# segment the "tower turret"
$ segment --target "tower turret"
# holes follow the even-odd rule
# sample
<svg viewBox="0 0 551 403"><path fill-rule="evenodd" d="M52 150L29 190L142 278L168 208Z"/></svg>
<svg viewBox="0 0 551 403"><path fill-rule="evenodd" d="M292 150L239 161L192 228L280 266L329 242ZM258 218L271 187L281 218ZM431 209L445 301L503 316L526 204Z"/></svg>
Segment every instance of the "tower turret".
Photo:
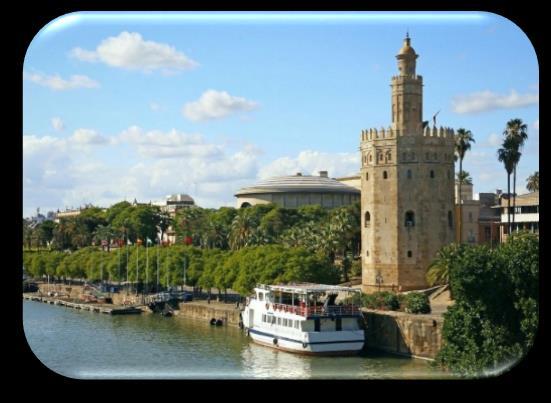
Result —
<svg viewBox="0 0 551 403"><path fill-rule="evenodd" d="M396 56L398 63L399 75L392 77L392 127L402 135L411 135L422 134L422 77L416 74L416 60L418 56L411 45L411 40L407 34L402 47Z"/></svg>

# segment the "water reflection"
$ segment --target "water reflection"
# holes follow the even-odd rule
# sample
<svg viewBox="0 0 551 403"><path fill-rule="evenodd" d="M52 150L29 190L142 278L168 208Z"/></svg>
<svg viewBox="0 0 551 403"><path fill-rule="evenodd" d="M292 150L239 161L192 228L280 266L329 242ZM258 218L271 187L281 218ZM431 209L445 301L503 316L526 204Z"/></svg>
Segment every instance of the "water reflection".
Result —
<svg viewBox="0 0 551 403"><path fill-rule="evenodd" d="M258 379L349 378L355 379L384 378L442 378L442 373L432 369L427 362L371 352L367 355L351 357L314 357L297 355L254 344L240 329L233 327L213 327L206 321L178 317L166 318L159 315L148 314L124 316L111 316L34 302L24 301L24 329L29 345L37 357L48 367L66 376L80 378L156 378L171 379L216 378L233 379L237 378Z"/></svg>

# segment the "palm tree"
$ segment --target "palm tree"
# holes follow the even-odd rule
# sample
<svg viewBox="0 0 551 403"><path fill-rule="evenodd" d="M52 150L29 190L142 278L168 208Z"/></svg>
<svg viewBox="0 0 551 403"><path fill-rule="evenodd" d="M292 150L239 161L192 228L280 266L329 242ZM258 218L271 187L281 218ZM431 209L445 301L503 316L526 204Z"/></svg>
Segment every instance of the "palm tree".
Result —
<svg viewBox="0 0 551 403"><path fill-rule="evenodd" d="M498 160L504 164L505 169L507 173L507 201L508 205L507 209L508 221L508 233L511 234L511 212L510 203L511 199L510 194L510 177L513 172L514 168L515 161L518 161L520 157L516 154L520 154L518 150L515 146L515 139L509 137L505 139L503 143L502 148L498 149Z"/></svg>
<svg viewBox="0 0 551 403"><path fill-rule="evenodd" d="M236 250L251 244L254 238L255 233L258 226L258 222L252 213L252 210L248 209L243 209L234 218L231 225L231 230L228 235L229 245L232 250Z"/></svg>
<svg viewBox="0 0 551 403"><path fill-rule="evenodd" d="M457 173L456 180L457 178L458 183L472 185L472 177L471 177L469 172L468 171L464 171L461 173Z"/></svg>
<svg viewBox="0 0 551 403"><path fill-rule="evenodd" d="M516 148L517 153L515 153L516 160L514 161L513 174L513 216L512 221L514 225L515 221L516 193L516 169L521 156L520 150L521 150L528 136L527 133L527 125L523 123L521 119L515 118L517 119L512 119L507 122L505 131L503 133L505 138L509 138L513 140L511 146Z"/></svg>
<svg viewBox="0 0 551 403"><path fill-rule="evenodd" d="M451 266L463 249L463 246L459 244L450 244L439 250L435 259L429 266L426 275L426 279L429 286L449 284ZM450 297L451 295L451 289L450 291Z"/></svg>
<svg viewBox="0 0 551 403"><path fill-rule="evenodd" d="M530 175L527 179L527 188L530 192L534 192L539 191L539 171L537 171L532 175Z"/></svg>
<svg viewBox="0 0 551 403"><path fill-rule="evenodd" d="M109 225L105 225L100 224L96 228L94 235L95 240L100 241L107 241L107 250L109 253L110 249L110 242L112 238L113 240L114 234L114 233L112 229ZM102 249L104 249L103 245L102 244Z"/></svg>
<svg viewBox="0 0 551 403"><path fill-rule="evenodd" d="M455 154L459 161L459 176L461 177L463 174L462 166L462 162L464 158L467 151L471 149L471 143L475 142L473 135L470 131L460 127L457 131L455 141ZM459 243L463 242L462 241L462 206L461 187L462 183L460 180L458 194L459 192L459 214L458 221L459 239Z"/></svg>

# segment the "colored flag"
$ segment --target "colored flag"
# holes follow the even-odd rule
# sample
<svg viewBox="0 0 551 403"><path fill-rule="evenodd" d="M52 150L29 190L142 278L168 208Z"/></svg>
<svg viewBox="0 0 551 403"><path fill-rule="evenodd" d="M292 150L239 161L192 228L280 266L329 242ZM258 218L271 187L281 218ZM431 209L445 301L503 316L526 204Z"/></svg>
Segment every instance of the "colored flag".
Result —
<svg viewBox="0 0 551 403"><path fill-rule="evenodd" d="M129 239L127 241L127 245L132 245L132 243Z"/></svg>
<svg viewBox="0 0 551 403"><path fill-rule="evenodd" d="M151 244L154 242L152 240L147 237L146 236L146 240L147 244Z"/></svg>

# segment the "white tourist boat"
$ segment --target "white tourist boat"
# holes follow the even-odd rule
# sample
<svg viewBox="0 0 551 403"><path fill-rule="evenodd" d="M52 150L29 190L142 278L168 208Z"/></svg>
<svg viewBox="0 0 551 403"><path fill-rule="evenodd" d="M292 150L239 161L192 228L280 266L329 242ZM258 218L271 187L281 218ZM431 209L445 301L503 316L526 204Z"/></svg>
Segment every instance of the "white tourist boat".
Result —
<svg viewBox="0 0 551 403"><path fill-rule="evenodd" d="M332 354L336 355L357 353L364 347L364 323L359 307L351 302L354 294L362 292L357 288L315 284L297 284L295 285L259 285L254 289L255 294L248 298L242 313L242 324L247 333L256 343L287 351L306 354Z"/></svg>

